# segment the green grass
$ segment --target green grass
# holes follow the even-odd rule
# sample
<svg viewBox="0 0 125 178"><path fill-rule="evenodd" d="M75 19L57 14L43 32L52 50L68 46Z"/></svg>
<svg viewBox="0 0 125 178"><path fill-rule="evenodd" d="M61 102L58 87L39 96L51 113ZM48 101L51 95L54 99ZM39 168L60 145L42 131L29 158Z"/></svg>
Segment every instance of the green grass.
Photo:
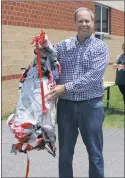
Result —
<svg viewBox="0 0 125 178"><path fill-rule="evenodd" d="M7 119L9 116L10 115L16 111L14 110L12 111L11 111L7 113L6 112L3 116L2 114L2 120L7 120Z"/></svg>
<svg viewBox="0 0 125 178"><path fill-rule="evenodd" d="M105 117L104 124L103 123L104 128L124 128L124 110L123 99L122 95L119 90L117 86L113 86L112 88L111 86L110 93L110 102L109 107L107 110L106 104L107 90L105 93L103 100L105 113ZM2 115L2 120L6 120L8 117L12 112L8 113L3 116Z"/></svg>
<svg viewBox="0 0 125 178"><path fill-rule="evenodd" d="M103 100L105 112L105 117L104 124L104 128L124 128L124 107L122 94L120 92L117 86L114 86L110 88L110 101L109 108L106 107L106 102L107 92L106 94L107 90L105 93Z"/></svg>

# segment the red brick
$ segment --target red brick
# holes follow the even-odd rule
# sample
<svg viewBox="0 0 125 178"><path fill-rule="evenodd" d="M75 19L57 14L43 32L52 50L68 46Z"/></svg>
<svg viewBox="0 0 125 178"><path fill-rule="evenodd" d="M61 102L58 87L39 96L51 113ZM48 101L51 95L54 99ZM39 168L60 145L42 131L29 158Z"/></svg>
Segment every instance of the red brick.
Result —
<svg viewBox="0 0 125 178"><path fill-rule="evenodd" d="M25 22L20 22L20 26L25 26ZM18 26L18 25L17 24L17 26Z"/></svg>
<svg viewBox="0 0 125 178"><path fill-rule="evenodd" d="M7 18L6 14L2 14L2 20L6 20Z"/></svg>
<svg viewBox="0 0 125 178"><path fill-rule="evenodd" d="M6 80L6 76L2 76L2 81L5 81Z"/></svg>
<svg viewBox="0 0 125 178"><path fill-rule="evenodd" d="M14 21L12 21L12 25L15 26L16 26L16 22Z"/></svg>
<svg viewBox="0 0 125 178"><path fill-rule="evenodd" d="M6 75L6 80L12 80L14 77L14 75L8 75L7 77Z"/></svg>
<svg viewBox="0 0 125 178"><path fill-rule="evenodd" d="M18 17L16 15L14 18L15 23L16 22L18 21Z"/></svg>
<svg viewBox="0 0 125 178"><path fill-rule="evenodd" d="M10 18L9 19L13 21L14 20L14 16L10 16Z"/></svg>
<svg viewBox="0 0 125 178"><path fill-rule="evenodd" d="M16 24L18 24L15 26L22 26L22 23L19 19Z"/></svg>
<svg viewBox="0 0 125 178"><path fill-rule="evenodd" d="M14 23L10 20L8 20L7 23L7 25L12 25Z"/></svg>
<svg viewBox="0 0 125 178"><path fill-rule="evenodd" d="M30 27L30 23L26 23L26 26L29 27Z"/></svg>
<svg viewBox="0 0 125 178"><path fill-rule="evenodd" d="M8 12L6 10L2 10L2 14L6 14Z"/></svg>
<svg viewBox="0 0 125 178"><path fill-rule="evenodd" d="M28 18L24 18L23 20L24 22L28 22Z"/></svg>
<svg viewBox="0 0 125 178"><path fill-rule="evenodd" d="M3 25L7 25L7 20L2 19L2 23Z"/></svg>
<svg viewBox="0 0 125 178"><path fill-rule="evenodd" d="M22 2L20 2L20 7L24 8L25 6L26 5Z"/></svg>
<svg viewBox="0 0 125 178"><path fill-rule="evenodd" d="M14 75L10 75L2 76L2 81L15 79L20 78L21 74L12 74Z"/></svg>
<svg viewBox="0 0 125 178"><path fill-rule="evenodd" d="M12 6L16 6L17 4L17 2L16 1L12 1L11 4Z"/></svg>
<svg viewBox="0 0 125 178"><path fill-rule="evenodd" d="M13 10L12 11L14 10L14 6L10 5L12 6L9 6L9 10Z"/></svg>
<svg viewBox="0 0 125 178"><path fill-rule="evenodd" d="M24 12L24 8L20 7L19 7L18 11L20 12Z"/></svg>
<svg viewBox="0 0 125 178"><path fill-rule="evenodd" d="M3 7L8 11L9 9L9 5L7 4Z"/></svg>

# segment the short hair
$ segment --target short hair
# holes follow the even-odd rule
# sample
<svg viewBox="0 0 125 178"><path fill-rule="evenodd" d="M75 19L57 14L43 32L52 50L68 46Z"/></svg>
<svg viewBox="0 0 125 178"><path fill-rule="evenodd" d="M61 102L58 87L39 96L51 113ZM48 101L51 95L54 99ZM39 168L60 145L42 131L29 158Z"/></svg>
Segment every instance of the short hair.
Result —
<svg viewBox="0 0 125 178"><path fill-rule="evenodd" d="M81 7L82 8L78 8L74 13L74 19L76 22L76 17L78 12L81 11L88 11L90 14L92 20L94 21L94 14L91 10L87 8Z"/></svg>

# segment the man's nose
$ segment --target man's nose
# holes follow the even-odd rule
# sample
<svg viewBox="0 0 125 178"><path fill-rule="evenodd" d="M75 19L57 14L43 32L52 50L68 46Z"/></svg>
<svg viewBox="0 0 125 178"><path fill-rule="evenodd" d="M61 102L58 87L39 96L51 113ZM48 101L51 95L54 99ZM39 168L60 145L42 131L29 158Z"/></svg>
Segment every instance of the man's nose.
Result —
<svg viewBox="0 0 125 178"><path fill-rule="evenodd" d="M82 25L86 26L86 22L84 20L82 24Z"/></svg>

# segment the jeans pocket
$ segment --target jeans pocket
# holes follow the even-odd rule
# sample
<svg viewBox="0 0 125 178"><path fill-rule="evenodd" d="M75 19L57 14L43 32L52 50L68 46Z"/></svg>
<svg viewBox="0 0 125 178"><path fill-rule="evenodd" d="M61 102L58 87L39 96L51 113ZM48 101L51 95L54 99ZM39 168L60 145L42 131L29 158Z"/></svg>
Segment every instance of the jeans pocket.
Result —
<svg viewBox="0 0 125 178"><path fill-rule="evenodd" d="M96 98L88 100L88 103L91 108L98 108L103 107L103 105L102 98Z"/></svg>

